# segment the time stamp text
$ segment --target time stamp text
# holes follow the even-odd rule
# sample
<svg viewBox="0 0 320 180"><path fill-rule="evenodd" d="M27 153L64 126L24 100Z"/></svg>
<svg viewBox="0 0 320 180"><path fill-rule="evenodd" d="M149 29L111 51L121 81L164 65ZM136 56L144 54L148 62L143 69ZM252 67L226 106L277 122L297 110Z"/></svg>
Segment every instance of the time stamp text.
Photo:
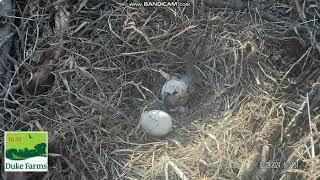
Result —
<svg viewBox="0 0 320 180"><path fill-rule="evenodd" d="M260 168L275 169L283 168L284 169L292 168L293 169L298 169L298 164L299 166L298 162L283 162L271 161L273 162L267 161L264 161L260 162Z"/></svg>

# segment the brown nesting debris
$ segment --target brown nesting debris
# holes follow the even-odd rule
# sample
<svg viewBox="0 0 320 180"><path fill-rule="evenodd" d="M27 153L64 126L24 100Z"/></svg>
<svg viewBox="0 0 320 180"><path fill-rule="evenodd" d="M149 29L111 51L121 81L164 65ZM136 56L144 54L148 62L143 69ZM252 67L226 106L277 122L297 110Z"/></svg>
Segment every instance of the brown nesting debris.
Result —
<svg viewBox="0 0 320 180"><path fill-rule="evenodd" d="M269 179L269 169L260 167L260 163L266 162L268 161L269 147L267 144L271 144L276 141L280 134L282 125L282 118L274 118L269 120L268 120L261 130L255 134L256 141L258 142L257 148L251 155L247 160L247 161L243 163L240 170L239 171L238 176L241 180L245 180L250 179L255 176L255 179Z"/></svg>
<svg viewBox="0 0 320 180"><path fill-rule="evenodd" d="M256 139L257 141L261 141L268 144L272 144L271 143L276 141L278 136L280 135L282 125L282 121L281 118L273 118L266 122L266 123L260 131L255 134Z"/></svg>
<svg viewBox="0 0 320 180"><path fill-rule="evenodd" d="M44 93L50 90L53 85L55 78L54 74L52 73L54 69L57 62L58 62L57 59L46 59L43 64L38 65L35 72L31 73L31 76L29 80L26 84L27 92L33 95L39 95Z"/></svg>
<svg viewBox="0 0 320 180"><path fill-rule="evenodd" d="M63 34L66 30L68 27L70 15L71 14L67 11L66 11L65 7L58 5L56 8L57 11L55 17L55 24L56 28L55 30L56 34L59 38L59 42L58 45L56 45L51 49L45 53L42 54L40 58L40 62L41 62L36 68L36 70L32 73L30 78L27 82L26 84L26 88L29 94L35 95L39 95L44 93L50 90L52 87L54 83L55 79L53 72L58 63L62 53L63 45Z"/></svg>

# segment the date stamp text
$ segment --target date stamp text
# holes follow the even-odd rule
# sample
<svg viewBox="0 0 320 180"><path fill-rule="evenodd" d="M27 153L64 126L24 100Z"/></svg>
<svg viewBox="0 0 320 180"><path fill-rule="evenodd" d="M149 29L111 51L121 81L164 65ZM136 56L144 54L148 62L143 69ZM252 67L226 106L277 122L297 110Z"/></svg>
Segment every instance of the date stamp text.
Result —
<svg viewBox="0 0 320 180"><path fill-rule="evenodd" d="M286 169L292 168L293 169L298 169L298 162L288 162L284 161L286 162L269 161L263 161L261 162L260 163L260 168L263 169L261 168L270 169L277 169L281 168Z"/></svg>

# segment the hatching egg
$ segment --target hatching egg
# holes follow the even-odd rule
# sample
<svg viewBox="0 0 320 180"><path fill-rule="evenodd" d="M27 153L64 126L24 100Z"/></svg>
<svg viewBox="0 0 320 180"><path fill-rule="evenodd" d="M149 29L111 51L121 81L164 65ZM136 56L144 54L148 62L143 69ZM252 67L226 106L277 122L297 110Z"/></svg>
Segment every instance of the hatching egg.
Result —
<svg viewBox="0 0 320 180"><path fill-rule="evenodd" d="M146 133L151 135L154 136L159 137L167 135L172 129L172 120L171 116L167 113L161 110L149 110L151 111L146 111L142 113L140 118L140 122L142 129L144 129Z"/></svg>
<svg viewBox="0 0 320 180"><path fill-rule="evenodd" d="M172 107L175 107L182 106L187 102L188 98L188 82L183 79L169 79L171 80L167 80L165 84L163 86L161 92L162 99L164 100L164 103Z"/></svg>

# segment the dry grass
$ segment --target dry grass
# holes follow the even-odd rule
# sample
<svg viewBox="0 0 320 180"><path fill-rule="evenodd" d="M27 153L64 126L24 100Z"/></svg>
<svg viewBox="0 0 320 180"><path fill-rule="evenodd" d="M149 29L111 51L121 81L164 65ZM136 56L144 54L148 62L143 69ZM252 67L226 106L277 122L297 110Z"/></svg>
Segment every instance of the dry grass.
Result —
<svg viewBox="0 0 320 180"><path fill-rule="evenodd" d="M262 5L259 10L243 12L219 9L210 9L199 2L189 7L138 8L115 2L108 4L98 1L88 1L85 7L79 8L81 3L71 2L69 10L73 19L65 39L64 55L60 58L60 62L54 73L56 77L54 86L50 92L39 96L21 95L16 100L20 103L15 113L15 122L7 124L6 129L40 130L49 131L50 171L43 176L49 179L205 179L236 179L242 164L256 151L260 139L272 149L270 159L284 162L293 151L292 161L301 161L299 169L286 169L283 174L314 179L319 178L319 148L316 148L315 156L304 155L308 148L319 144L318 136L319 116L317 112L311 113L311 120L315 125L313 134L314 144L310 144L310 134L308 130L298 133L298 142L287 142L283 129L296 111L314 80L313 75L299 88L292 87L292 81L298 81L302 73L319 64L319 55L315 49L304 49L293 41L298 38L286 24L272 23L263 19L263 15L268 13ZM192 51L197 57L195 65L204 78L204 84L199 90L190 106L190 112L184 115L174 114L174 131L167 137L160 139L148 136L138 127L139 116L144 109L159 108L159 92L165 80L159 75L158 68L170 73L183 71L183 59L179 58L187 51ZM40 3L34 7L19 1L20 14L25 18L19 19L19 36L16 40L17 45L17 58L21 66L19 70L18 78L21 82L25 80L40 54L51 44L58 42L53 32L49 33L50 14L55 11ZM273 170L271 174L276 178L281 177L280 170ZM294 50L297 55L293 55L288 49ZM272 9L280 13L281 9ZM29 174L35 178L38 174Z"/></svg>

